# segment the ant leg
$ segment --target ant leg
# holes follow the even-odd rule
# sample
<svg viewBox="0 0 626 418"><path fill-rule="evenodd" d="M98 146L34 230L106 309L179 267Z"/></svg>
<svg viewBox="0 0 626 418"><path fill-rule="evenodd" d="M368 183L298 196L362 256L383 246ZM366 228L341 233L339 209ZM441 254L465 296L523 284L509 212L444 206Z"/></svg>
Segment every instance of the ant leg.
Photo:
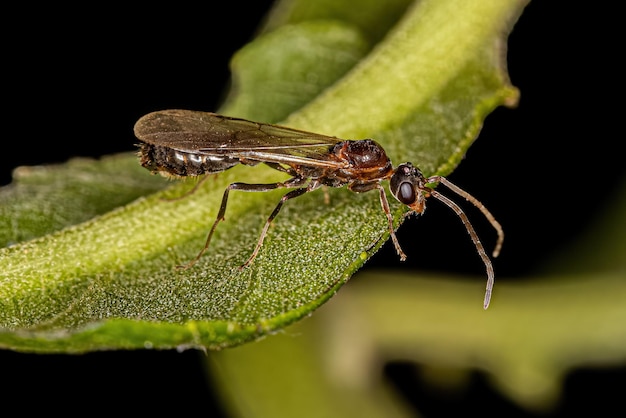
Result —
<svg viewBox="0 0 626 418"><path fill-rule="evenodd" d="M322 188L324 196L324 203L327 205L331 204L330 203L330 195L328 190L328 186L325 186L325 184Z"/></svg>
<svg viewBox="0 0 626 418"><path fill-rule="evenodd" d="M249 258L239 269L241 270L251 264L256 257L261 247L266 236L270 225L273 220L279 213L284 203L288 200L302 195L317 188L319 186L314 186L304 187L293 190L289 192L283 196L274 210L268 218L265 224L258 241L256 246L253 252Z"/></svg>
<svg viewBox="0 0 626 418"><path fill-rule="evenodd" d="M294 169L290 167L286 167L278 163L266 162L264 164L278 171L280 171L288 174L294 177L297 177L297 173Z"/></svg>
<svg viewBox="0 0 626 418"><path fill-rule="evenodd" d="M380 202L383 210L387 218L389 226L389 232L396 250L399 256L401 261L406 261L406 256L401 247L395 233L393 223L393 218L391 214L388 202L384 188L379 184L377 182L376 187L379 191L380 195Z"/></svg>
<svg viewBox="0 0 626 418"><path fill-rule="evenodd" d="M184 269L190 268L199 260L209 247L212 237L217 227L217 225L225 219L224 215L226 210L229 193L232 190L238 190L252 192L263 192L273 190L279 188L291 188L300 186L308 180L306 178L294 177L286 181L268 184L258 184L236 183L232 183L225 189L219 211L210 231L204 246L194 259L184 265L177 266L177 268Z"/></svg>

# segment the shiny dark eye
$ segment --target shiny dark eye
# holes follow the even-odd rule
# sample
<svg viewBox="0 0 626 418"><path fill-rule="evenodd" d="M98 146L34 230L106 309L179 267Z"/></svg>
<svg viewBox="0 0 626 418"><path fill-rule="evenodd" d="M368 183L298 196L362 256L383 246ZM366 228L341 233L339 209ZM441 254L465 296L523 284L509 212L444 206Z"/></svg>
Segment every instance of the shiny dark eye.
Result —
<svg viewBox="0 0 626 418"><path fill-rule="evenodd" d="M397 198L401 203L408 205L414 203L416 199L415 189L410 182L403 182L398 189Z"/></svg>

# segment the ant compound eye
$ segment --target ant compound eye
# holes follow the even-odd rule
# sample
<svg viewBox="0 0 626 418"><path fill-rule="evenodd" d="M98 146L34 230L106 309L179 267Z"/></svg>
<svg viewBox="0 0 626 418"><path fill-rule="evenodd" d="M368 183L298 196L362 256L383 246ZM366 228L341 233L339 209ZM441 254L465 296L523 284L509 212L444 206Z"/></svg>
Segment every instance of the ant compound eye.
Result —
<svg viewBox="0 0 626 418"><path fill-rule="evenodd" d="M399 187L396 197L401 203L408 205L413 204L416 200L416 196L415 189L410 182L402 182Z"/></svg>

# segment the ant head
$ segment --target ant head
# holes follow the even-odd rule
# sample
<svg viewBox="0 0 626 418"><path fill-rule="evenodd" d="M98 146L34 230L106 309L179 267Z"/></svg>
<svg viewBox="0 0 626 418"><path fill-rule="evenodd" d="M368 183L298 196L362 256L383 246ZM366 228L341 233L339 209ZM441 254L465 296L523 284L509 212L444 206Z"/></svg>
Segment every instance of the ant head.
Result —
<svg viewBox="0 0 626 418"><path fill-rule="evenodd" d="M424 212L425 204L426 195L422 191L426 189L426 181L421 171L410 163L405 163L398 166L391 177L389 187L391 192L396 199L407 206L412 210L418 213Z"/></svg>

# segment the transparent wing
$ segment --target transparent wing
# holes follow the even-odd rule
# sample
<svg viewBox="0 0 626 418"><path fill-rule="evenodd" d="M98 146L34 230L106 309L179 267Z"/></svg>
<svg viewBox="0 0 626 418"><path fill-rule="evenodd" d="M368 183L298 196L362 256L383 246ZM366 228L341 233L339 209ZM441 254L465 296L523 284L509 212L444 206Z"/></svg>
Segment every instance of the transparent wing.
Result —
<svg viewBox="0 0 626 418"><path fill-rule="evenodd" d="M163 146L184 152L191 153L277 163L332 167L341 168L345 163L333 160L332 147L341 139L280 126L249 121L206 112L183 110L167 110L151 113L142 117L135 125L135 135L142 141L154 145Z"/></svg>

